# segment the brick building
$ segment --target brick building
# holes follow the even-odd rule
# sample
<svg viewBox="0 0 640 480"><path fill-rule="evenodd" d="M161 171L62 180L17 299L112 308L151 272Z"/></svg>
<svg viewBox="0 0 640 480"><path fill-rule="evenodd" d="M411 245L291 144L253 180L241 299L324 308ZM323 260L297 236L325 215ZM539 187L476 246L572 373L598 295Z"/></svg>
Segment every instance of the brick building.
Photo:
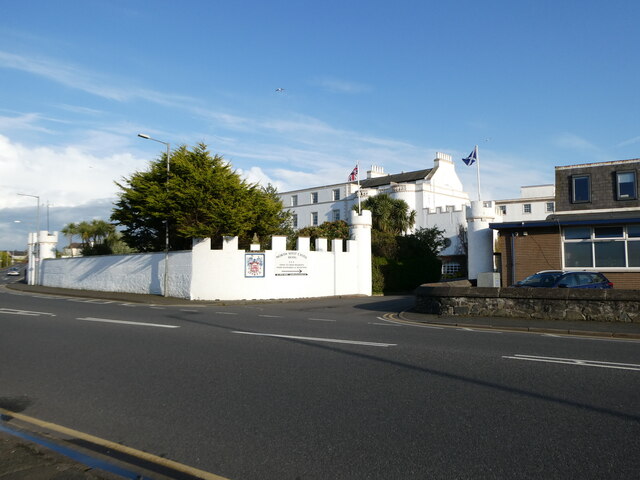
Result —
<svg viewBox="0 0 640 480"><path fill-rule="evenodd" d="M614 284L615 288L628 289L640 289L640 199L638 195L638 173L640 169L640 159L555 167L555 212L542 221L525 221L493 223L489 227L498 231L496 253L503 286L508 286L540 270L558 269L565 270L587 270L603 272Z"/></svg>

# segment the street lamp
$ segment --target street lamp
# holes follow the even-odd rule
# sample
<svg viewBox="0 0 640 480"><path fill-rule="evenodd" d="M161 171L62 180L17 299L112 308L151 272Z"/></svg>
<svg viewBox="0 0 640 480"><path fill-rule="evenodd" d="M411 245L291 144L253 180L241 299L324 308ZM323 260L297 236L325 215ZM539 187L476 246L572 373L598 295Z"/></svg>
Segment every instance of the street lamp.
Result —
<svg viewBox="0 0 640 480"><path fill-rule="evenodd" d="M166 298L167 294L168 276L169 265L168 261L169 249L169 221L168 216L165 220L165 264L163 284L164 284L164 290L163 294ZM145 139L154 141L166 145L166 166L167 172L166 189L168 194L169 189L169 185L170 161L170 143L159 140L151 137L145 134L139 133L138 137Z"/></svg>
<svg viewBox="0 0 640 480"><path fill-rule="evenodd" d="M35 195L26 194L18 193L19 196L23 196L35 198L37 202L37 216L36 231L34 239L34 252L33 271L33 275L29 277L28 281L33 285L38 285L38 269L40 250L39 252L40 224L40 197Z"/></svg>

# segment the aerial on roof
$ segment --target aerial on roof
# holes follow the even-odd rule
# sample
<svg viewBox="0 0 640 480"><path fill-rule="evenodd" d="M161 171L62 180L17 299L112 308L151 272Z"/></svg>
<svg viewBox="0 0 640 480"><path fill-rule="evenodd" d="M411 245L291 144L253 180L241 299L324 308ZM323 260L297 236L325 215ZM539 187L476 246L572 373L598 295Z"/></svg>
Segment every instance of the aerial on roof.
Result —
<svg viewBox="0 0 640 480"><path fill-rule="evenodd" d="M367 188L375 187L392 183L405 183L425 179L433 169L424 169L415 171L407 172L362 180L360 182L360 186Z"/></svg>

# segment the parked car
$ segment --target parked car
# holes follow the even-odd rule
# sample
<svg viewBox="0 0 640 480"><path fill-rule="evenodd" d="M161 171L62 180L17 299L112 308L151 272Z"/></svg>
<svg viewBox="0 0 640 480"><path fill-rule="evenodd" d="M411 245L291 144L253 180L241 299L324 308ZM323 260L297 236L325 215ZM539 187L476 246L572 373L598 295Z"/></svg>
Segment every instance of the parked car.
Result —
<svg viewBox="0 0 640 480"><path fill-rule="evenodd" d="M20 271L17 267L13 267L9 269L6 274L8 276L18 276L20 275Z"/></svg>
<svg viewBox="0 0 640 480"><path fill-rule="evenodd" d="M523 280L516 283L513 287L556 288L591 288L604 289L613 288L613 284L601 273L597 272L583 271L571 271L569 272L557 270L551 270L549 271L542 271L528 277Z"/></svg>

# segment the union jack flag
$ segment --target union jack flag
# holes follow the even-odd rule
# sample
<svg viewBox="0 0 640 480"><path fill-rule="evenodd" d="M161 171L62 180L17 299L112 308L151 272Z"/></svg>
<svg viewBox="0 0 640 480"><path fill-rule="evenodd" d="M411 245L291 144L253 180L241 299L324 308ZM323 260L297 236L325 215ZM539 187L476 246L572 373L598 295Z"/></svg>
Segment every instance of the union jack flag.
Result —
<svg viewBox="0 0 640 480"><path fill-rule="evenodd" d="M352 171L348 178L349 181L356 181L358 177L358 167L356 164L356 166Z"/></svg>

